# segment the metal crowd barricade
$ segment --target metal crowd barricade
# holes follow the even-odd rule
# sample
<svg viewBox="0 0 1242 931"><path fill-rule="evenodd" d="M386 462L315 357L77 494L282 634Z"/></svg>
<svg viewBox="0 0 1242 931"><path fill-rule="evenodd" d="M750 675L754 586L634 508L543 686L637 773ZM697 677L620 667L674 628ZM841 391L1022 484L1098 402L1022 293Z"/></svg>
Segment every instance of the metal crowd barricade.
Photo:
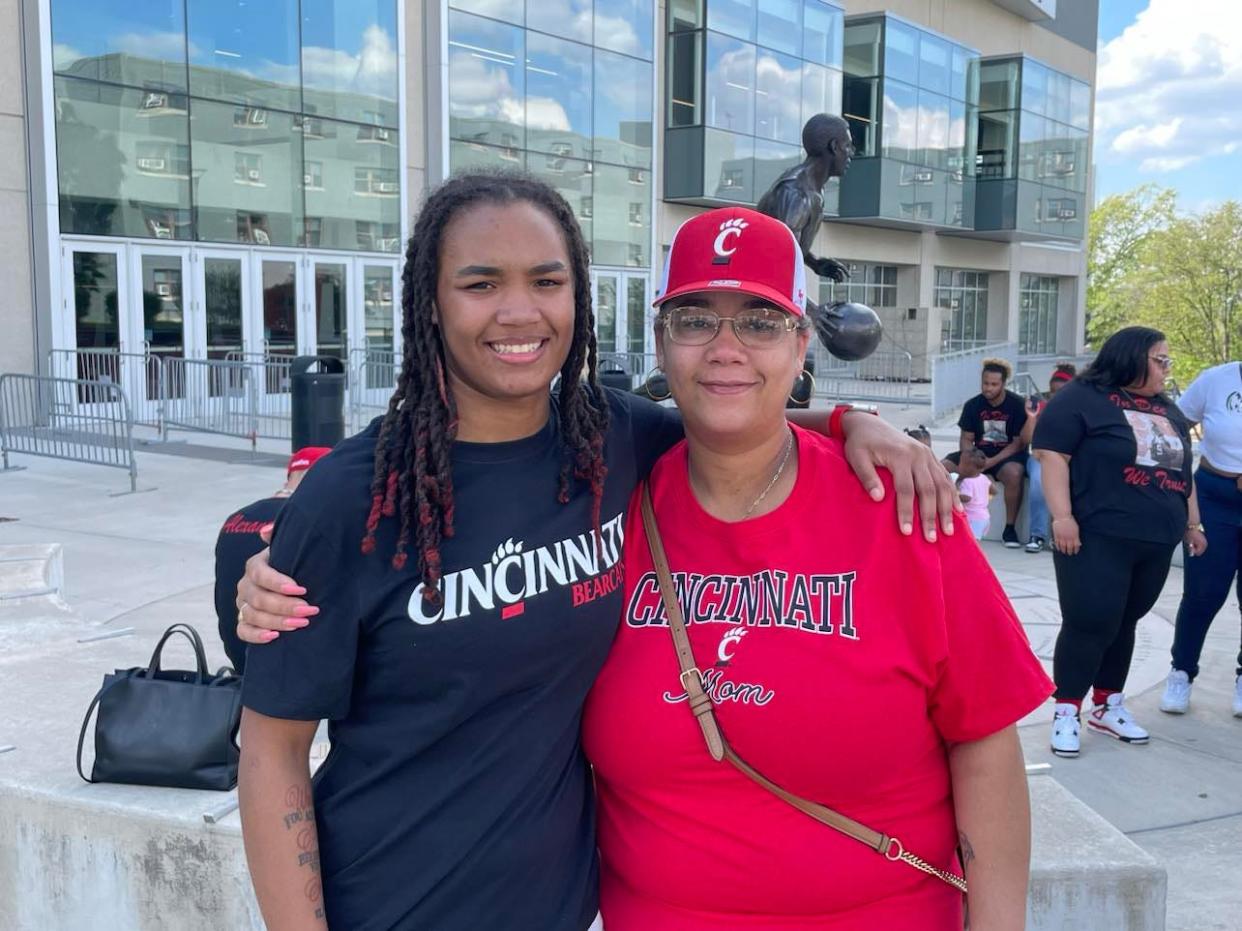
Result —
<svg viewBox="0 0 1242 931"><path fill-rule="evenodd" d="M294 355L286 353L246 353L234 351L225 356L226 362L243 362L250 371L250 379L253 389L250 396L252 405L253 425L256 436L271 439L290 439L292 435L291 402L291 366Z"/></svg>
<svg viewBox="0 0 1242 931"><path fill-rule="evenodd" d="M49 374L54 377L80 380L89 383L117 384L131 404L131 415L135 424L161 429L162 380L163 370L161 358L149 352L123 352L108 348L80 348L76 349L53 349L49 351ZM78 402L92 404L91 388L87 384L79 395Z"/></svg>
<svg viewBox="0 0 1242 931"><path fill-rule="evenodd" d="M833 356L817 340L814 344L814 371L816 396L836 401L897 402L909 405L914 400L912 388L914 366L912 354L899 348L880 348L865 359L854 361L844 361Z"/></svg>
<svg viewBox="0 0 1242 931"><path fill-rule="evenodd" d="M641 384L657 366L657 359L655 353L625 352L598 352L598 371L603 372L611 370L622 372L633 377L636 387Z"/></svg>
<svg viewBox="0 0 1242 931"><path fill-rule="evenodd" d="M220 360L204 360L167 356L163 360L163 435L165 439L171 430L211 433L248 439L253 443L257 434L255 392L250 365L243 362Z"/></svg>
<svg viewBox="0 0 1242 931"><path fill-rule="evenodd" d="M137 491L137 465L134 452L132 415L125 392L114 382L9 373L0 375L0 456L5 471L18 469L9 462L10 453L15 453L120 468L129 473L131 493Z"/></svg>
<svg viewBox="0 0 1242 931"><path fill-rule="evenodd" d="M942 418L979 392L981 367L984 359L992 357L1014 360L1018 355L1018 346L1014 343L993 343L955 352L943 353L932 360L932 419Z"/></svg>
<svg viewBox="0 0 1242 931"><path fill-rule="evenodd" d="M352 431L362 430L374 418L385 413L394 390L401 367L401 355L393 351L369 348L358 348L350 351L348 371L348 404L347 423Z"/></svg>

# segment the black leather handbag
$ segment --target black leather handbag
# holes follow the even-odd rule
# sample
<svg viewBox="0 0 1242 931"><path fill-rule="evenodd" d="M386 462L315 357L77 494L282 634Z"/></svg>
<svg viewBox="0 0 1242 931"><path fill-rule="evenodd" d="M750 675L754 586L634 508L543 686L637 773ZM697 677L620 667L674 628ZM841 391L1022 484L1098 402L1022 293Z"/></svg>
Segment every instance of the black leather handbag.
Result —
<svg viewBox="0 0 1242 931"><path fill-rule="evenodd" d="M180 622L169 627L162 636L146 668L136 667L106 675L83 720L77 748L77 772L85 781L227 791L236 785L239 755L236 739L241 710L241 678L228 670L216 675L209 674L203 644L195 628ZM192 642L197 664L196 670L165 670L160 667L162 649L173 634L182 634ZM95 758L89 778L82 770L82 752L89 721L97 705L98 709L95 731Z"/></svg>

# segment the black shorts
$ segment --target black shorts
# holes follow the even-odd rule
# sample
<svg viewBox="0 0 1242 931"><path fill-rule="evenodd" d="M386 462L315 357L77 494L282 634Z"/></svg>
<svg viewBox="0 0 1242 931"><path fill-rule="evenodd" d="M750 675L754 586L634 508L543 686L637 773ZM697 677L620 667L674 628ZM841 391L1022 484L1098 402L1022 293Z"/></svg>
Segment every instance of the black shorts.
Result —
<svg viewBox="0 0 1242 931"><path fill-rule="evenodd" d="M988 469L984 470L984 474L995 480L999 481L999 470L1012 461L1022 466L1024 474L1030 450L1023 450L997 463ZM944 457L944 461L948 461L957 466L960 461L961 451L956 451Z"/></svg>

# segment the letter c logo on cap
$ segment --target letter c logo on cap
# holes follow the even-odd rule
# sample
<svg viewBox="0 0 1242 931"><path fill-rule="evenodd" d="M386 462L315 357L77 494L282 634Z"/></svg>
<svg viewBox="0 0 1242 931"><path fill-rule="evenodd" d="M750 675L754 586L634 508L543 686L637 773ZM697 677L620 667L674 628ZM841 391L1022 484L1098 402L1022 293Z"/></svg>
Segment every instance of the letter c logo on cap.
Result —
<svg viewBox="0 0 1242 931"><path fill-rule="evenodd" d="M748 225L742 218L735 218L724 221L720 226L718 234L714 242L714 250L717 255L723 257L730 257L736 250L736 244L729 248L730 237L740 236L742 232Z"/></svg>

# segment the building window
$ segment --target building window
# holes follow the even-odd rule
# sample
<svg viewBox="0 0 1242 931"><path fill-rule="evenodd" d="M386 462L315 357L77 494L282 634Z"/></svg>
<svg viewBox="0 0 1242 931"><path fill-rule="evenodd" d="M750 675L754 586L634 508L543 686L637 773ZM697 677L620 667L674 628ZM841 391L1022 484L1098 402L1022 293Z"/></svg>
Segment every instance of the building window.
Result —
<svg viewBox="0 0 1242 931"><path fill-rule="evenodd" d="M644 217L643 204L632 202L629 205L629 223L633 226L640 226L644 225Z"/></svg>
<svg viewBox="0 0 1242 931"><path fill-rule="evenodd" d="M268 119L268 112L264 109L253 107L238 107L234 109L233 126L240 128L261 128L266 127Z"/></svg>
<svg viewBox="0 0 1242 931"><path fill-rule="evenodd" d="M1058 278L1023 273L1020 280L1019 352L1024 355L1054 355L1057 350L1058 304L1059 284Z"/></svg>
<svg viewBox="0 0 1242 931"><path fill-rule="evenodd" d="M307 189L316 190L323 190L323 162L307 160L304 163L304 185Z"/></svg>
<svg viewBox="0 0 1242 931"><path fill-rule="evenodd" d="M237 211L237 241L265 245L271 245L271 236L267 214Z"/></svg>
<svg viewBox="0 0 1242 931"><path fill-rule="evenodd" d="M977 347L987 342L988 297L989 275L984 272L960 269L937 268L934 303L942 310L942 328L941 350L947 352Z"/></svg>
<svg viewBox="0 0 1242 931"><path fill-rule="evenodd" d="M304 217L304 230L301 245L309 247L320 247L322 238L323 218L319 217L308 217Z"/></svg>
<svg viewBox="0 0 1242 931"><path fill-rule="evenodd" d="M241 152L234 152L234 183L252 185L262 185L263 181L261 157L258 153Z"/></svg>
<svg viewBox="0 0 1242 931"><path fill-rule="evenodd" d="M849 276L844 282L834 282L829 279L821 279L821 300L830 303L840 301L864 304L874 308L897 307L897 266L856 263L847 263Z"/></svg>
<svg viewBox="0 0 1242 931"><path fill-rule="evenodd" d="M392 169L378 168L367 166L357 166L355 170L355 193L364 195L394 197L399 194L399 185L397 179L397 172Z"/></svg>

